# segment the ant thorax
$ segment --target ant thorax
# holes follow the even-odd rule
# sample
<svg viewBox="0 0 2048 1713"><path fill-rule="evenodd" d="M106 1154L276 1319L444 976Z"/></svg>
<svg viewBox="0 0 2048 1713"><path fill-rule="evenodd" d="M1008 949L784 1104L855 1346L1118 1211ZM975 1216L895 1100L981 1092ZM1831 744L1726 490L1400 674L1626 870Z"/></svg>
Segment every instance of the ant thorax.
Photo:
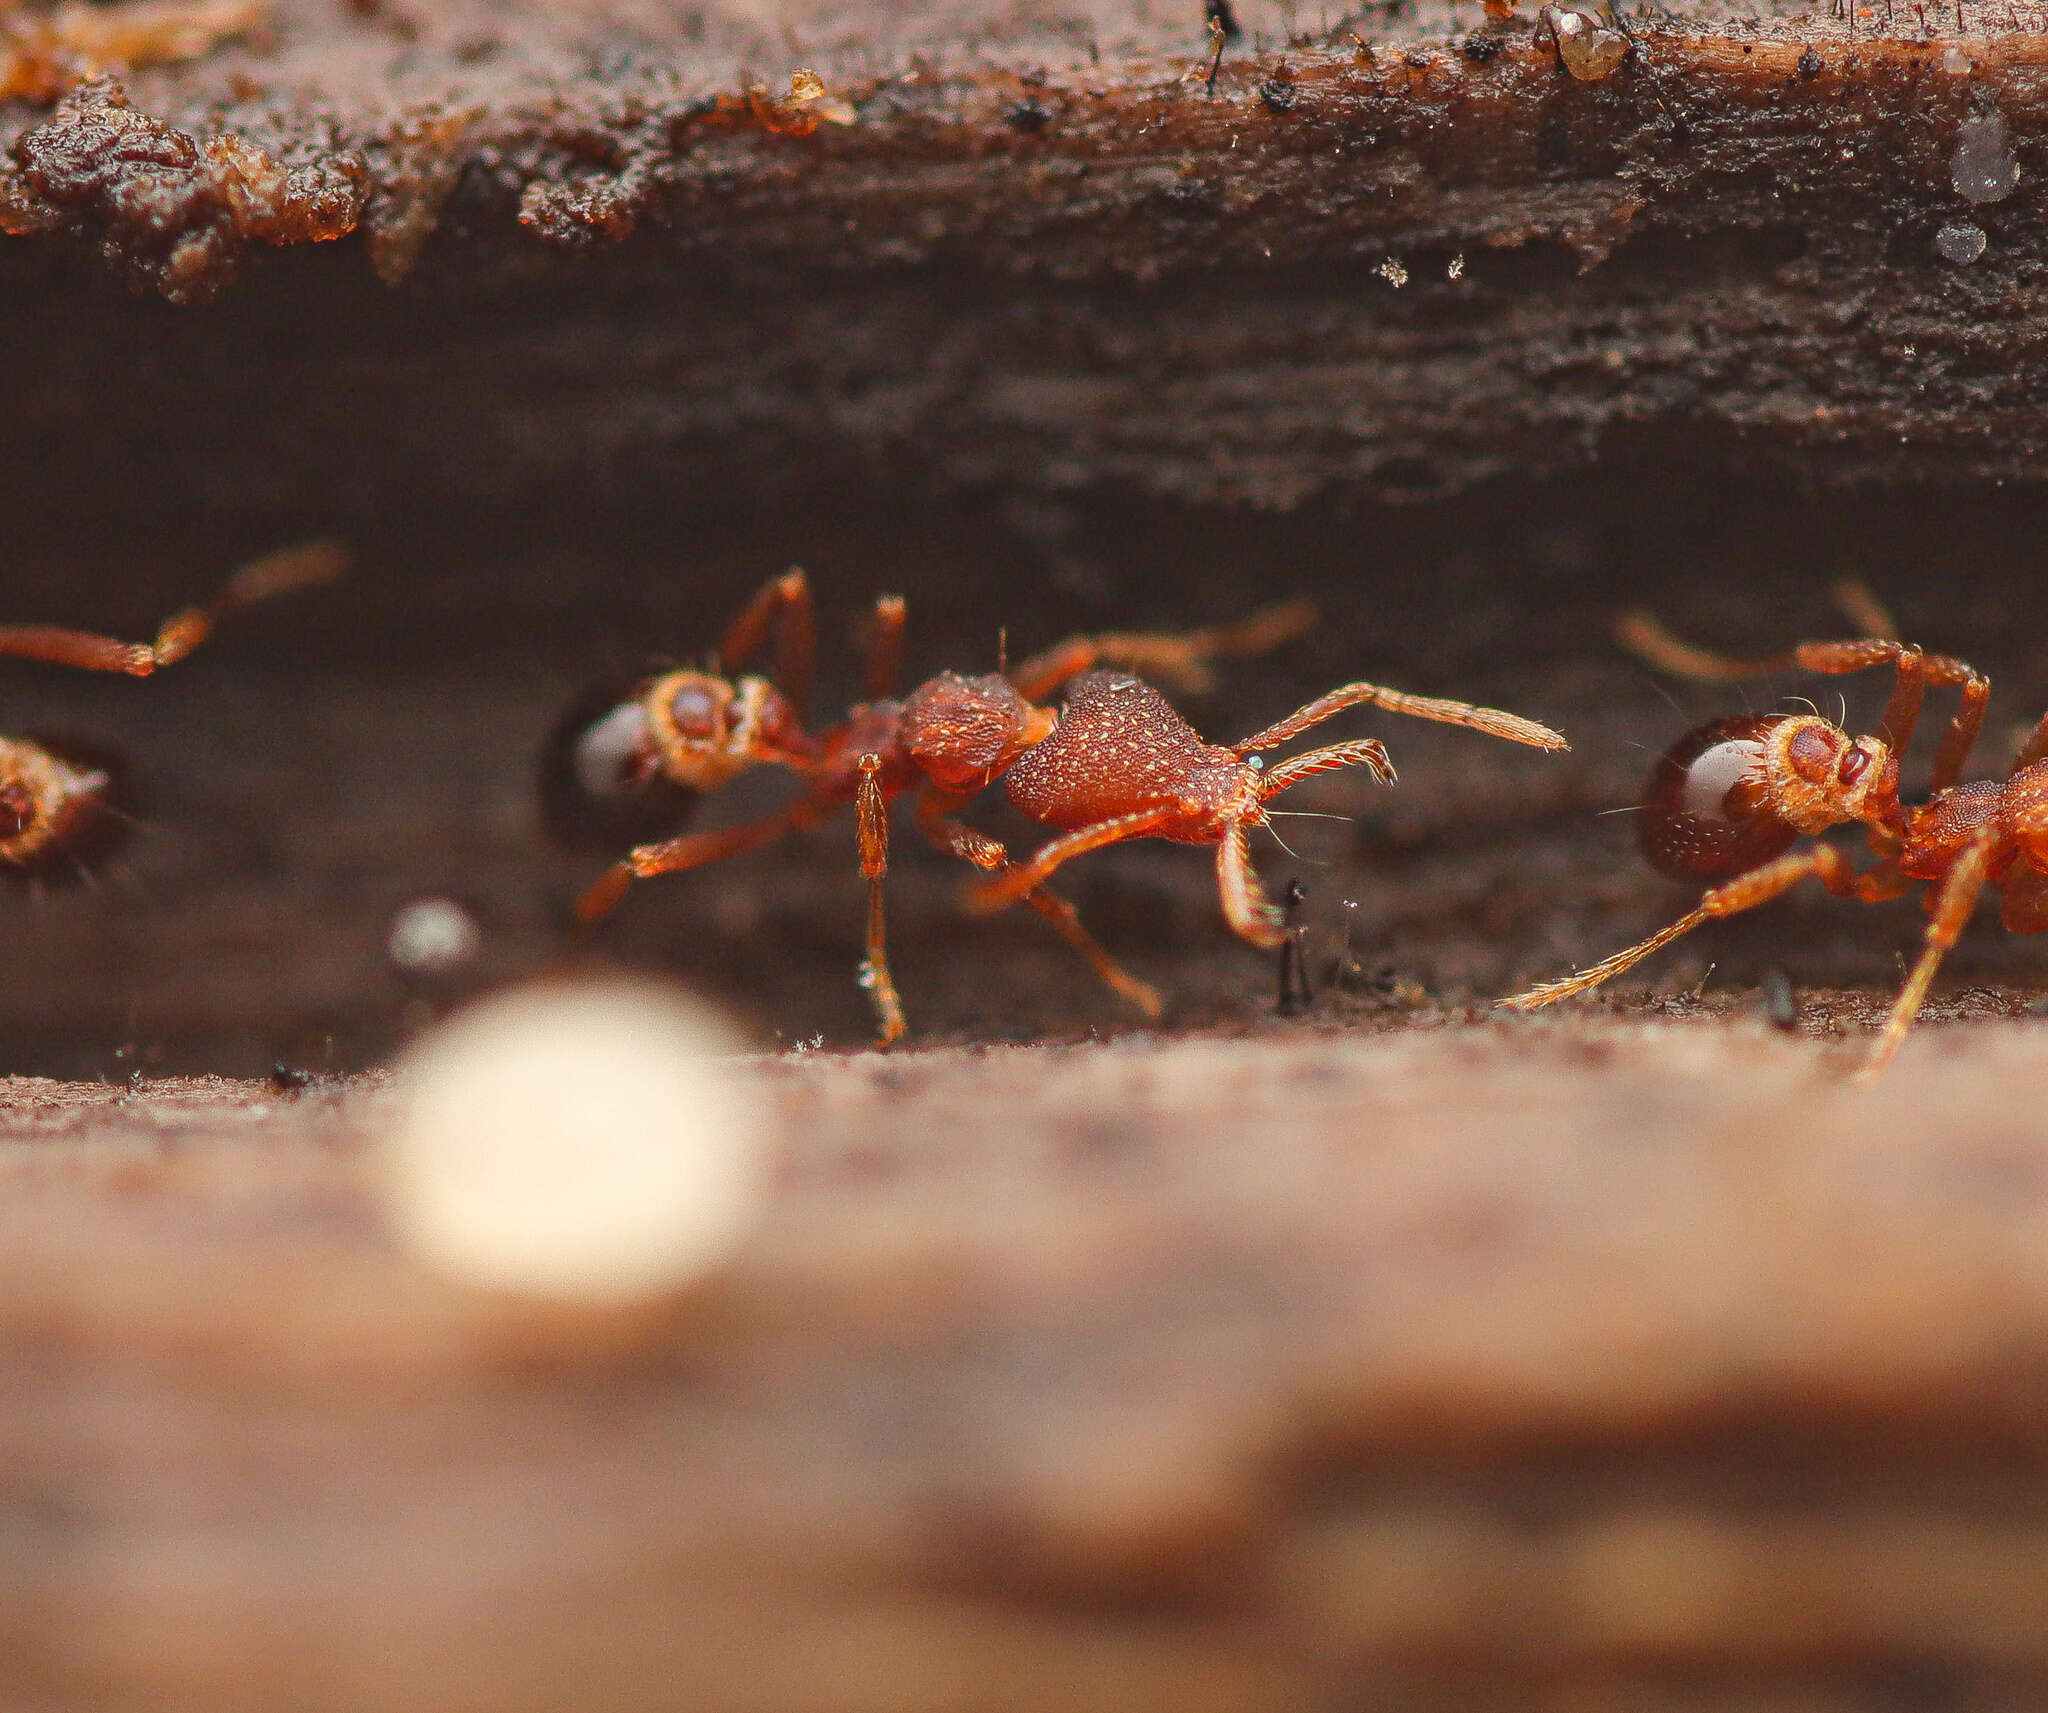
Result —
<svg viewBox="0 0 2048 1713"><path fill-rule="evenodd" d="M680 670L650 682L639 701L664 773L677 783L698 791L715 790L752 766L813 759L814 747L784 696L763 678L748 675L733 683L707 673Z"/></svg>
<svg viewBox="0 0 2048 1713"><path fill-rule="evenodd" d="M1006 795L1019 810L1055 828L1073 829L1149 807L1175 809L1184 823L1160 829L1155 836L1192 842L1213 842L1222 827L1244 820L1259 799L1259 770L1232 751L1205 742L1157 689L1124 672L1096 671L1072 679L1056 730L1013 767L1005 778Z"/></svg>
<svg viewBox="0 0 2048 1713"><path fill-rule="evenodd" d="M78 856L82 846L96 837L107 821L112 776L104 769L67 760L41 744L25 740L0 738L0 863L22 872L61 858Z"/></svg>
<svg viewBox="0 0 2048 1713"><path fill-rule="evenodd" d="M1055 729L1056 717L1050 710L1034 706L1002 676L942 673L918 687L905 699L897 719L896 735L904 753L937 785L949 791L973 791L989 784Z"/></svg>

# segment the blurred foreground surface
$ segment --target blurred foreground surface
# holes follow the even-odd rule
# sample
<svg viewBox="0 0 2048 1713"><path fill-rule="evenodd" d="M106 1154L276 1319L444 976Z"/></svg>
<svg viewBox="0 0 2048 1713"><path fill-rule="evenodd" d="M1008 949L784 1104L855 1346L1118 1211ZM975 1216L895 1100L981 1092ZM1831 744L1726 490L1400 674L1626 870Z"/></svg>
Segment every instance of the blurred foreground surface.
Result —
<svg viewBox="0 0 2048 1713"><path fill-rule="evenodd" d="M557 1319L445 1288L396 1255L371 1209L364 1147L391 1109L382 1085L0 1083L0 1705L41 1709L928 1709L2006 1707L2048 1695L2048 1138L2038 1109L2048 1030L2026 1022L1922 1029L1876 1088L1844 1085L1845 1047L1788 1038L1738 1014L1716 1027L1585 1019L1374 1038L1271 1026L1239 1040L757 1059L743 1073L781 1127L776 1199L752 1246L711 1289L633 1324ZM1860 1024L1870 1001L1840 1000L1825 1019Z"/></svg>

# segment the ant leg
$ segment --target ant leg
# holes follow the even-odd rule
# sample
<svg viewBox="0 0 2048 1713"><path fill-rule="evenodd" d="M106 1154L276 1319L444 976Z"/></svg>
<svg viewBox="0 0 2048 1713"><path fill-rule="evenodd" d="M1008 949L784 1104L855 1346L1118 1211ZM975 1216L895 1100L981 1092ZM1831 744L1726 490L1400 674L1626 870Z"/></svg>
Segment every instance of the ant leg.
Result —
<svg viewBox="0 0 2048 1713"><path fill-rule="evenodd" d="M1217 857L1219 892L1225 918L1232 930L1251 944L1270 950L1283 944L1287 938L1282 912L1269 901L1251 863L1244 823L1232 823L1219 842Z"/></svg>
<svg viewBox="0 0 2048 1713"><path fill-rule="evenodd" d="M856 803L858 845L862 870L868 889L866 956L861 969L861 984L869 990L880 1017L880 1045L887 1046L904 1035L907 1025L887 961L882 883L887 871L888 833L888 802L880 782L880 757L873 754L862 755L859 764L861 777Z"/></svg>
<svg viewBox="0 0 2048 1713"><path fill-rule="evenodd" d="M894 695L900 672L906 619L906 602L901 595L884 595L877 598L871 615L866 647L865 699L871 703Z"/></svg>
<svg viewBox="0 0 2048 1713"><path fill-rule="evenodd" d="M1831 586L1830 593L1838 609L1865 638L1896 639L1900 629L1890 611L1860 577L1842 577Z"/></svg>
<svg viewBox="0 0 2048 1713"><path fill-rule="evenodd" d="M633 881L702 866L755 849L789 833L816 826L836 812L841 805L829 797L818 796L803 798L774 814L732 827L687 834L669 841L636 847L627 857L612 865L579 899L574 909L579 922L589 926L610 913L620 902Z"/></svg>
<svg viewBox="0 0 2048 1713"><path fill-rule="evenodd" d="M1086 930L1073 906L1042 884L1025 895L1023 902L1049 920L1066 941L1083 956L1104 983L1155 1022L1164 1008L1157 990L1127 973ZM1008 867L1006 846L950 817L948 812L964 805L966 799L929 789L920 793L915 805L916 822L936 849L989 871Z"/></svg>
<svg viewBox="0 0 2048 1713"><path fill-rule="evenodd" d="M1162 806L1116 817L1067 833L1043 846L1025 863L1012 865L996 877L969 889L966 907L978 914L993 913L1028 898L1064 863L1089 852L1119 842L1147 836L1174 819L1178 810Z"/></svg>
<svg viewBox="0 0 2048 1713"><path fill-rule="evenodd" d="M1208 688L1214 680L1207 663L1215 659L1260 655L1306 632L1316 620L1316 607L1304 598L1265 608L1238 623L1181 633L1111 633L1073 637L1027 660L1009 675L1012 685L1030 702L1042 701L1073 677L1099 664L1114 665L1193 693Z"/></svg>
<svg viewBox="0 0 2048 1713"><path fill-rule="evenodd" d="M34 625L0 627L0 653L88 670L145 676L185 658L205 640L218 620L245 606L330 580L346 569L347 553L337 542L319 541L272 552L238 569L212 604L184 609L164 621L153 644L128 644L107 636L59 627Z"/></svg>
<svg viewBox="0 0 2048 1713"><path fill-rule="evenodd" d="M805 572L795 567L764 584L729 628L717 651L719 675L728 676L762 647L772 624L775 632L775 683L801 720L806 717L815 655L815 620L812 598Z"/></svg>
<svg viewBox="0 0 2048 1713"><path fill-rule="evenodd" d="M1291 758L1264 773L1259 790L1259 800L1263 802L1304 779L1328 771L1356 765L1364 765L1379 785L1395 784L1396 775L1384 747L1377 739L1363 739L1316 749Z"/></svg>
<svg viewBox="0 0 2048 1713"><path fill-rule="evenodd" d="M1818 845L1806 851L1784 855L1708 890L1694 909L1641 942L1574 975L1549 982L1497 1002L1501 1006L1521 1010L1533 1010L1586 991L1630 969L1642 959L1712 919L1740 914L1774 899L1807 877L1817 877L1831 893L1872 903L1901 895L1912 884L1886 863L1860 876L1853 872L1843 854L1829 845Z"/></svg>
<svg viewBox="0 0 2048 1713"><path fill-rule="evenodd" d="M1946 952L1955 945L1973 912L1988 875L1999 837L1995 830L1987 828L1979 832L1962 851L1936 891L1921 954L1892 1007L1878 1041L1856 1075L1859 1081L1873 1076L1889 1062L1922 1007L1933 978Z"/></svg>
<svg viewBox="0 0 2048 1713"><path fill-rule="evenodd" d="M1511 714L1458 701L1410 695L1361 681L1336 688L1232 747L1242 755L1277 745L1351 707L1372 706L1432 721L1458 725L1504 739L1548 750L1568 749L1566 739L1546 726Z"/></svg>
<svg viewBox="0 0 2048 1713"><path fill-rule="evenodd" d="M2048 715L2044 715L2020 748L2011 769L2011 774L2016 774L2048 758Z"/></svg>

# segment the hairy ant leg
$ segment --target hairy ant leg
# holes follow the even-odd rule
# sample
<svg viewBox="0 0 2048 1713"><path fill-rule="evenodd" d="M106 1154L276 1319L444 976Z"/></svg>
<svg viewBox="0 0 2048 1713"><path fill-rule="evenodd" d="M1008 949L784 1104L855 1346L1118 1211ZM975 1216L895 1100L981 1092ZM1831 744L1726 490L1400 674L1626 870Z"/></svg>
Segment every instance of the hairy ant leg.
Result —
<svg viewBox="0 0 2048 1713"><path fill-rule="evenodd" d="M870 614L865 641L866 667L864 679L864 695L869 702L877 702L894 696L900 673L907 616L905 598L899 595L883 595L878 597Z"/></svg>
<svg viewBox="0 0 2048 1713"><path fill-rule="evenodd" d="M147 676L186 657L207 638L219 620L244 607L335 578L346 568L347 553L337 542L321 541L281 550L252 561L234 573L213 603L185 608L164 621L153 644L130 644L105 635L53 626L0 626L0 653L85 670Z"/></svg>
<svg viewBox="0 0 2048 1713"><path fill-rule="evenodd" d="M1873 1076L1889 1062L1921 1009L1934 976L1945 954L1955 945L1973 913L1989 872L2000 839L1997 830L1986 826L1971 839L1945 875L1931 901L1931 914L1921 953L1904 987L1895 999L1881 1035L1857 1074L1859 1080Z"/></svg>
<svg viewBox="0 0 2048 1713"><path fill-rule="evenodd" d="M1272 904L1252 864L1246 827L1241 821L1227 826L1218 842L1216 862L1220 900L1228 927L1249 943L1268 950L1283 945L1287 938L1282 910Z"/></svg>
<svg viewBox="0 0 2048 1713"><path fill-rule="evenodd" d="M1181 633L1105 633L1072 637L1028 659L1009 675L1011 683L1027 700L1038 702L1081 673L1105 664L1166 681L1185 691L1200 692L1214 684L1207 662L1220 658L1243 658L1265 653L1306 632L1316 620L1316 607L1304 598L1266 608L1237 623Z"/></svg>
<svg viewBox="0 0 2048 1713"><path fill-rule="evenodd" d="M1455 725L1547 751L1568 748L1565 738L1545 725L1500 711L1459 701L1417 696L1361 681L1334 689L1293 713L1232 746L1241 756L1272 747L1352 707L1371 706L1431 721Z"/></svg>
<svg viewBox="0 0 2048 1713"><path fill-rule="evenodd" d="M1841 852L1826 844L1778 857L1705 892L1696 908L1637 944L1571 976L1543 984L1498 1002L1501 1006L1521 1010L1533 1010L1586 991L1630 969L1647 956L1711 920L1739 914L1769 902L1809 877L1818 878L1830 893L1874 904L1905 894L1913 883L1887 862L1858 875Z"/></svg>
<svg viewBox="0 0 2048 1713"><path fill-rule="evenodd" d="M1354 766L1364 766L1377 784L1390 785L1396 782L1396 774L1384 746L1376 739L1361 739L1319 748L1288 759L1277 766L1264 771L1259 791L1261 803L1304 779L1329 771Z"/></svg>
<svg viewBox="0 0 2048 1713"><path fill-rule="evenodd" d="M870 752L859 759L860 782L856 799L857 836L861 866L868 888L866 955L861 974L862 985L869 990L880 1018L880 1045L887 1046L905 1034L907 1024L886 958L883 883L887 870L888 846L888 802L880 781L881 757Z"/></svg>
<svg viewBox="0 0 2048 1713"><path fill-rule="evenodd" d="M1162 998L1154 987L1129 974L1090 934L1071 904L1042 884L1024 895L1023 902L1050 922L1063 938L1086 960L1099 979L1154 1022L1163 1012ZM919 794L914 808L917 825L931 843L943 853L991 871L1010 867L1006 847L1000 842L954 819L955 812L966 805L969 798L928 788Z"/></svg>
<svg viewBox="0 0 2048 1713"><path fill-rule="evenodd" d="M1014 864L998 877L971 888L967 896L968 908L979 914L991 914L1023 900L1067 861L1112 844L1146 836L1169 824L1176 817L1173 808L1157 807L1111 818L1073 831L1044 844L1026 863Z"/></svg>
<svg viewBox="0 0 2048 1713"><path fill-rule="evenodd" d="M794 567L764 584L728 629L718 648L717 663L719 674L726 677L763 647L772 626L775 639L775 682L786 702L794 709L800 721L807 716L817 641L813 600L804 570Z"/></svg>
<svg viewBox="0 0 2048 1713"><path fill-rule="evenodd" d="M826 795L803 797L772 815L731 827L687 834L665 842L639 846L604 872L580 897L574 909L579 922L587 926L607 916L623 898L633 881L701 866L756 849L790 833L820 825L844 806Z"/></svg>

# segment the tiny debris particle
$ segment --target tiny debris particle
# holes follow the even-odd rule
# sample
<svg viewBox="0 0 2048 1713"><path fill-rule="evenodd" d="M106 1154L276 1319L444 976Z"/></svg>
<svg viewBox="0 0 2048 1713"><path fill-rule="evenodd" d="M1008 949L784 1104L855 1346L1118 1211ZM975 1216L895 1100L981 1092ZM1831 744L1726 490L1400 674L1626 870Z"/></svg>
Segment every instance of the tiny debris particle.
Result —
<svg viewBox="0 0 2048 1713"><path fill-rule="evenodd" d="M1453 281L1462 279L1465 272L1466 260L1462 251L1452 259L1447 268L1447 278Z"/></svg>
<svg viewBox="0 0 2048 1713"><path fill-rule="evenodd" d="M1612 74L1626 56L1629 44L1620 33L1605 26L1595 13L1571 7L1547 6L1539 16L1549 25L1560 59L1568 73L1577 81L1600 81Z"/></svg>
<svg viewBox="0 0 2048 1713"><path fill-rule="evenodd" d="M1795 70L1799 80L1809 81L1817 77L1824 68L1824 62L1814 49L1808 47L1802 53L1796 63Z"/></svg>
<svg viewBox="0 0 2048 1713"><path fill-rule="evenodd" d="M1265 81L1260 87L1259 92L1261 99L1268 108L1277 112L1286 112L1294 107L1298 99L1298 91L1293 82L1276 76Z"/></svg>
<svg viewBox="0 0 2048 1713"><path fill-rule="evenodd" d="M1504 44L1499 35L1475 33L1466 36L1461 44L1461 52L1466 59L1476 64L1488 62L1502 51Z"/></svg>
<svg viewBox="0 0 2048 1713"><path fill-rule="evenodd" d="M1967 265L1979 259L1987 246L1987 237L1983 230L1975 224L1965 222L1943 226L1935 237L1935 248L1945 260L1958 265Z"/></svg>
<svg viewBox="0 0 2048 1713"><path fill-rule="evenodd" d="M1407 284L1410 276L1407 269L1397 258L1387 257L1374 271L1396 289L1403 287Z"/></svg>
<svg viewBox="0 0 2048 1713"><path fill-rule="evenodd" d="M2010 132L2001 114L1993 109L1965 119L1959 127L1950 162L1951 183L1958 194L1974 204L1996 202L2008 196L2017 184L2021 169L2011 146Z"/></svg>
<svg viewBox="0 0 2048 1713"><path fill-rule="evenodd" d="M1774 968L1765 972L1759 988L1759 1010L1766 1021L1776 1029L1790 1031L1798 1028L1799 1016L1796 998L1791 982L1783 970Z"/></svg>
<svg viewBox="0 0 2048 1713"><path fill-rule="evenodd" d="M1005 122L1012 128L1022 133L1033 134L1043 131L1051 121L1050 111L1034 97L1028 97L1011 105L1004 114Z"/></svg>

